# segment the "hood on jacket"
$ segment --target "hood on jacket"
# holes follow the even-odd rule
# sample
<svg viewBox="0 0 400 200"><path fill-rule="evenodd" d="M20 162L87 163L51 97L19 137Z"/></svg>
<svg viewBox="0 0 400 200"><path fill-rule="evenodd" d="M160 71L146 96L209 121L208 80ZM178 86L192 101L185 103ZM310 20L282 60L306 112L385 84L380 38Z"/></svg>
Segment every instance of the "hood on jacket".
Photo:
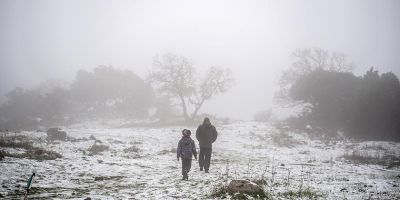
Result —
<svg viewBox="0 0 400 200"><path fill-rule="evenodd" d="M207 127L210 127L211 123L209 118L207 117L205 117L203 121L203 125Z"/></svg>

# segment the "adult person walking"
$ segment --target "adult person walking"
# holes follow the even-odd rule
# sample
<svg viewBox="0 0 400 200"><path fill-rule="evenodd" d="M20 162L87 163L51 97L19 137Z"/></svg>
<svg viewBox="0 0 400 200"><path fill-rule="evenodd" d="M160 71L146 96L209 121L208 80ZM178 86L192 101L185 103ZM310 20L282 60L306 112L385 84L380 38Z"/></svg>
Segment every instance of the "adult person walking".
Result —
<svg viewBox="0 0 400 200"><path fill-rule="evenodd" d="M203 171L203 167L206 173L210 172L209 171L210 163L212 151L212 143L216 141L218 133L217 132L215 126L212 125L209 118L205 117L207 118L204 118L203 124L199 125L196 131L196 137L199 142L200 150L199 157L199 161L200 171Z"/></svg>

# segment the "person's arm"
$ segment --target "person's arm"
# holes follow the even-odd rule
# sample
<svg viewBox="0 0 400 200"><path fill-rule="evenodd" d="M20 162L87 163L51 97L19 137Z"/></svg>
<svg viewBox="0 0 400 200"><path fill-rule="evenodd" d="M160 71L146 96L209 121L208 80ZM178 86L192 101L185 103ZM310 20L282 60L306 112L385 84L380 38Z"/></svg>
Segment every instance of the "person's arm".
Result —
<svg viewBox="0 0 400 200"><path fill-rule="evenodd" d="M193 140L192 151L194 156L197 161L197 154L196 145L194 141Z"/></svg>
<svg viewBox="0 0 400 200"><path fill-rule="evenodd" d="M213 129L213 138L212 142L215 142L217 138L218 134L215 127Z"/></svg>
<svg viewBox="0 0 400 200"><path fill-rule="evenodd" d="M200 126L199 126L196 131L196 138L199 142L200 134Z"/></svg>
<svg viewBox="0 0 400 200"><path fill-rule="evenodd" d="M181 154L182 148L181 141L178 142L177 155L177 160L179 161L180 156Z"/></svg>

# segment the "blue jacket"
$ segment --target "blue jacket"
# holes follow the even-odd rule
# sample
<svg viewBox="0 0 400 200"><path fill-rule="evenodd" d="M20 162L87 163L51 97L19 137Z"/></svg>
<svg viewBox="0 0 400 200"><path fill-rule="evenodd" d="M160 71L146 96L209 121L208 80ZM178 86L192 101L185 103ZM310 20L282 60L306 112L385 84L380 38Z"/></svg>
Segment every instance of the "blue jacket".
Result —
<svg viewBox="0 0 400 200"><path fill-rule="evenodd" d="M197 154L195 142L189 137L191 136L183 136L179 142L178 144L177 153L177 158L181 157L183 159L192 159L192 155L194 155L195 158L197 158Z"/></svg>

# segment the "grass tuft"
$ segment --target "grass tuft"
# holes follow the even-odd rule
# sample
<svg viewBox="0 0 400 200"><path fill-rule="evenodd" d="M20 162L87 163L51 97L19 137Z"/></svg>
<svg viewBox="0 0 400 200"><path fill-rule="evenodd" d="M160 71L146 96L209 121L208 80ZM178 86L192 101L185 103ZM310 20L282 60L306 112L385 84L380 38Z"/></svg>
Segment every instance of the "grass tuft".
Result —
<svg viewBox="0 0 400 200"><path fill-rule="evenodd" d="M269 200L267 199L272 199L271 195L267 193L263 190L259 192L252 193L236 192L232 192L227 186L223 184L220 184L215 186L210 196L210 197L215 198L224 199L226 198L238 200L257 199L264 199Z"/></svg>
<svg viewBox="0 0 400 200"><path fill-rule="evenodd" d="M6 151L0 151L0 160L1 160L5 157L24 158L36 160L54 160L58 158L62 158L62 155L54 151L46 150L45 149L33 146L32 142L23 141L19 141L9 140L10 141L5 140L1 140L0 143L0 147L13 148L25 149L26 151L23 153L10 153Z"/></svg>
<svg viewBox="0 0 400 200"><path fill-rule="evenodd" d="M282 193L278 193L278 196L283 197L287 199L299 199L297 198L306 199L321 199L323 196L317 192L310 189L304 189L306 190L291 191L287 191Z"/></svg>
<svg viewBox="0 0 400 200"><path fill-rule="evenodd" d="M141 150L135 145L133 145L129 147L124 149L123 151L126 153L137 153Z"/></svg>

